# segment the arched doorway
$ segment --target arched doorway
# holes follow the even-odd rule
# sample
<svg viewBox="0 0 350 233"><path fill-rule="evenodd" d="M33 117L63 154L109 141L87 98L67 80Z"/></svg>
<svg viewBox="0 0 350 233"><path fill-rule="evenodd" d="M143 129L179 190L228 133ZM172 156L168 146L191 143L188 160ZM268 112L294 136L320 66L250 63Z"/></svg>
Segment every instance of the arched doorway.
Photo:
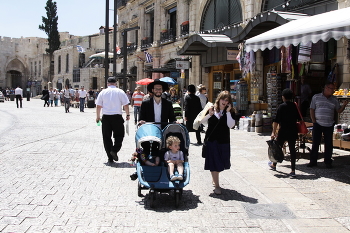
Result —
<svg viewBox="0 0 350 233"><path fill-rule="evenodd" d="M15 87L19 86L23 89L24 88L22 80L22 73L18 71L12 70L11 70L7 72L7 76L8 80L7 81L7 86L8 84L10 88L17 88Z"/></svg>

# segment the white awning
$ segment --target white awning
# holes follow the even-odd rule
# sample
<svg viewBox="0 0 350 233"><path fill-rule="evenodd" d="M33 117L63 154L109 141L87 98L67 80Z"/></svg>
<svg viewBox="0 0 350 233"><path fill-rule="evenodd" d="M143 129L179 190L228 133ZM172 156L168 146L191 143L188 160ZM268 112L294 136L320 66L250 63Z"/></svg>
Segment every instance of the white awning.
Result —
<svg viewBox="0 0 350 233"><path fill-rule="evenodd" d="M336 41L344 36L349 39L350 37L350 7L329 12L292 21L271 30L249 39L245 41L246 51L256 51L260 49L265 50L266 48L271 49L274 47L280 48L282 46L288 46L292 43L295 47L300 43L305 43L310 42L316 43L320 40L326 42L333 37Z"/></svg>

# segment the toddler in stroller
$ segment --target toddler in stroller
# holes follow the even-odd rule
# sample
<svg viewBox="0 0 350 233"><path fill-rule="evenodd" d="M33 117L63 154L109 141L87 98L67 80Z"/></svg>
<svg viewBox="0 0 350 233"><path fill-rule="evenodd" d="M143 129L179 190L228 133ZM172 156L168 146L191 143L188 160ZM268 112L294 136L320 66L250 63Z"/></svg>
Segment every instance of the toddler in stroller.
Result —
<svg viewBox="0 0 350 233"><path fill-rule="evenodd" d="M180 149L180 144L181 142L179 138L175 136L169 136L166 140L166 145L168 149L169 147L169 151L166 152L164 156L164 160L168 163L168 171L170 176L170 180L172 181L179 180L183 180L183 170L184 170L183 166L184 158L183 153ZM178 175L174 175L174 169L176 168L178 172Z"/></svg>

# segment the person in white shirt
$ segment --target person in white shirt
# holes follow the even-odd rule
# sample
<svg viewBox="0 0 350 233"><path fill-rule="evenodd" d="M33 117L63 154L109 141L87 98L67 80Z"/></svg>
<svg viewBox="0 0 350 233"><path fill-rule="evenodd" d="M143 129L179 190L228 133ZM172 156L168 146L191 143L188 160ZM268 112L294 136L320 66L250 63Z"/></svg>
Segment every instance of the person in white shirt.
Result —
<svg viewBox="0 0 350 233"><path fill-rule="evenodd" d="M96 103L96 122L98 123L101 119L101 109L103 113L102 122L102 129L103 141L105 150L108 157L108 164L112 164L113 160L118 161L118 156L117 154L121 148L123 139L125 134L124 125L124 120L122 116L122 106L126 113L126 121L130 120L129 109L129 100L127 96L124 91L116 87L116 78L110 76L107 81L108 88L100 92L97 98ZM113 133L114 140L114 146L111 138Z"/></svg>
<svg viewBox="0 0 350 233"><path fill-rule="evenodd" d="M82 85L81 90L78 91L80 104L80 112L84 112L85 99L87 95L86 89L85 91L84 89L84 85L83 87Z"/></svg>
<svg viewBox="0 0 350 233"><path fill-rule="evenodd" d="M19 86L18 86L17 87L15 90L15 93L17 108L19 108L18 100L20 103L20 108L22 108L23 91Z"/></svg>
<svg viewBox="0 0 350 233"><path fill-rule="evenodd" d="M69 111L70 104L71 98L71 92L68 88L68 87L67 85L63 91L64 100L65 112L68 113Z"/></svg>

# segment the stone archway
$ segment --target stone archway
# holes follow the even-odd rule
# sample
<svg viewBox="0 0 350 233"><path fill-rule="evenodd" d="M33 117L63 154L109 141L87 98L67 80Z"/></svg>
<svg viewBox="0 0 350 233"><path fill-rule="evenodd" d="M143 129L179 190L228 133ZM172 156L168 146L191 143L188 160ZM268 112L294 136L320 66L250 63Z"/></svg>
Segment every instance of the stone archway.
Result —
<svg viewBox="0 0 350 233"><path fill-rule="evenodd" d="M18 59L17 58L12 60L11 60L8 64L6 68L6 87L14 88L18 86L20 86L23 90L26 86L27 77L25 77L26 71L24 64Z"/></svg>

